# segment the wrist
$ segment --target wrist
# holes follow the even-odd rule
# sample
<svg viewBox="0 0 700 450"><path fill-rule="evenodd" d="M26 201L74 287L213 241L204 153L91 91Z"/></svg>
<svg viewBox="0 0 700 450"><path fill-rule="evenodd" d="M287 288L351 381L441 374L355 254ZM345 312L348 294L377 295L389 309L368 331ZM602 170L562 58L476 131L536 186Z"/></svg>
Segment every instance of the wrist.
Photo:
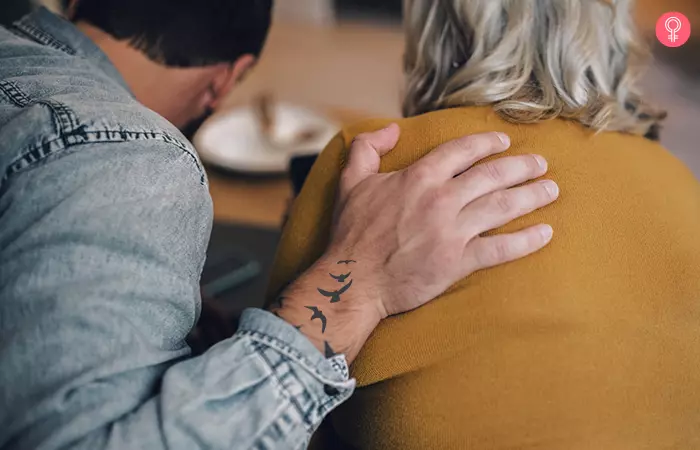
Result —
<svg viewBox="0 0 700 450"><path fill-rule="evenodd" d="M387 317L386 310L382 302L381 286L375 269L376 264L349 248L339 247L329 249L309 270L320 274L323 286L320 288L325 291L335 291L351 282L351 286L345 293L340 296L341 301L333 304L344 308L352 308L354 313L361 313L366 316L376 318L377 323ZM344 280L335 277L347 275ZM327 297L328 301L335 300ZM345 299L351 300L346 303Z"/></svg>
<svg viewBox="0 0 700 450"><path fill-rule="evenodd" d="M374 288L366 279L362 261L329 252L283 292L272 312L293 325L302 333L327 357L340 353L344 354L350 364L353 361L372 332L384 317L378 301L372 297Z"/></svg>
<svg viewBox="0 0 700 450"><path fill-rule="evenodd" d="M327 271L334 272L352 273L348 279L356 280L352 287L356 305L362 302L361 307L367 310L368 315L377 315L380 321L389 316L383 302L386 293L383 288L387 283L380 277L381 271L376 269L379 265L363 252L359 252L351 245L344 245L340 243L334 243L316 263L313 267L321 271L324 267Z"/></svg>

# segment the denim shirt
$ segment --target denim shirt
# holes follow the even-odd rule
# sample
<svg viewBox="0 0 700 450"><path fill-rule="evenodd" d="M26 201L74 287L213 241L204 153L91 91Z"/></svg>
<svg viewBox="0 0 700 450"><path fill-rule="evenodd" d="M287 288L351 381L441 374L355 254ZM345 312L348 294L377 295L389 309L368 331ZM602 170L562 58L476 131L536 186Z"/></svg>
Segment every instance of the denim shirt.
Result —
<svg viewBox="0 0 700 450"><path fill-rule="evenodd" d="M301 449L328 412L350 396L354 387L343 356L327 359L292 326L262 310L246 310L238 332L200 357L192 358L184 339L199 317L199 281L212 221L212 207L205 173L193 147L171 124L136 101L118 72L97 46L70 23L42 8L8 29L0 28L0 449Z"/></svg>

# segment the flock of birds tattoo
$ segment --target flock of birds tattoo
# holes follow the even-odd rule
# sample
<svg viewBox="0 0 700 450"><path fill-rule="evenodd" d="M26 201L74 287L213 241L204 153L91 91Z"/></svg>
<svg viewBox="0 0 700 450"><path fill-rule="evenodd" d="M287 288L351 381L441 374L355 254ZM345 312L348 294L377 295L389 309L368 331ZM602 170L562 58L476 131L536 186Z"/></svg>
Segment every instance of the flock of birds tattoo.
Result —
<svg viewBox="0 0 700 450"><path fill-rule="evenodd" d="M341 302L341 295L348 291L352 285L353 280L350 280L349 282L337 290L325 290L317 287L318 292L324 297L329 299L330 304ZM317 320L321 321L322 333L325 333L328 320L319 307L313 306L304 307L308 309L312 312L311 321ZM349 273L336 275L332 273L329 273L330 277L337 282L343 284L351 276L352 272L347 272ZM330 345L328 341L324 341L324 352L326 357L329 358L336 354ZM336 263L339 265L348 265L358 263L354 260L343 260Z"/></svg>
<svg viewBox="0 0 700 450"><path fill-rule="evenodd" d="M337 282L345 285L337 290L331 291L317 288L318 292L324 297L329 299L330 304L341 302L341 296L350 289L354 280L350 280L347 284L344 284L352 274L352 270L346 274L341 274L337 275L329 273L330 277ZM309 321L319 320L321 324L322 335L326 331L328 321L322 310L316 306L305 306L305 308L311 311L312 315ZM324 349L325 355L328 359L336 354L330 345L328 341L324 341ZM277 298L277 303L274 314L279 317L278 310L282 308L286 297L281 296ZM336 263L339 265L348 265L358 263L354 260L343 260ZM300 331L303 325L299 325L294 327Z"/></svg>

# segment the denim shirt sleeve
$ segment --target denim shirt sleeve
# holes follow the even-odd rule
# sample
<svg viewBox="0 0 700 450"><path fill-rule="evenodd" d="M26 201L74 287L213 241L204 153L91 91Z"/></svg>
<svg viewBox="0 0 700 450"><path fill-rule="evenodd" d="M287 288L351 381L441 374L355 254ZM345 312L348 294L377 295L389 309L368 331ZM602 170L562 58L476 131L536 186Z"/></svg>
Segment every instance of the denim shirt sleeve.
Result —
<svg viewBox="0 0 700 450"><path fill-rule="evenodd" d="M160 393L147 400L129 415L71 445L70 449L232 449L299 450L307 448L311 436L326 415L351 395L355 385L354 380L348 380L348 368L343 356L339 355L327 360L293 327L268 312L252 309L244 313L239 330L233 337L216 345L202 356L186 360L172 366L164 373Z"/></svg>
<svg viewBox="0 0 700 450"><path fill-rule="evenodd" d="M297 330L265 311L247 311L237 334L198 358L190 358L185 339L200 313L199 279L211 226L212 207L205 180L191 154L165 141L144 140L114 143L93 143L73 146L13 173L2 186L0 227L0 449L301 449L326 413L349 396L354 386L342 357L327 360Z"/></svg>
<svg viewBox="0 0 700 450"><path fill-rule="evenodd" d="M175 366L165 376L163 386L168 395L162 394L161 404L168 415L162 418L163 428L168 437L168 448L305 449L312 434L327 414L351 395L356 382L348 379L348 367L342 354L326 360L299 331L268 312L251 309L244 313L239 330L234 337L215 346L204 355Z"/></svg>

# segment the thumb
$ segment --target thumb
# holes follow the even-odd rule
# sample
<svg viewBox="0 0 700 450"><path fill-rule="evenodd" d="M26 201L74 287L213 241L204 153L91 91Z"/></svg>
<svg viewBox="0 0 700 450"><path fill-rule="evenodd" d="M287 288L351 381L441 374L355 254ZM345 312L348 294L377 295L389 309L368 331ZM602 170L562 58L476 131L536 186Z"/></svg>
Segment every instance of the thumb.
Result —
<svg viewBox="0 0 700 450"><path fill-rule="evenodd" d="M380 162L380 157L385 155L396 146L400 135L400 129L398 125L394 123L383 129L373 132L360 134L353 140L348 153L348 161L341 177L341 193L348 193L356 186L370 175L378 173Z"/></svg>

